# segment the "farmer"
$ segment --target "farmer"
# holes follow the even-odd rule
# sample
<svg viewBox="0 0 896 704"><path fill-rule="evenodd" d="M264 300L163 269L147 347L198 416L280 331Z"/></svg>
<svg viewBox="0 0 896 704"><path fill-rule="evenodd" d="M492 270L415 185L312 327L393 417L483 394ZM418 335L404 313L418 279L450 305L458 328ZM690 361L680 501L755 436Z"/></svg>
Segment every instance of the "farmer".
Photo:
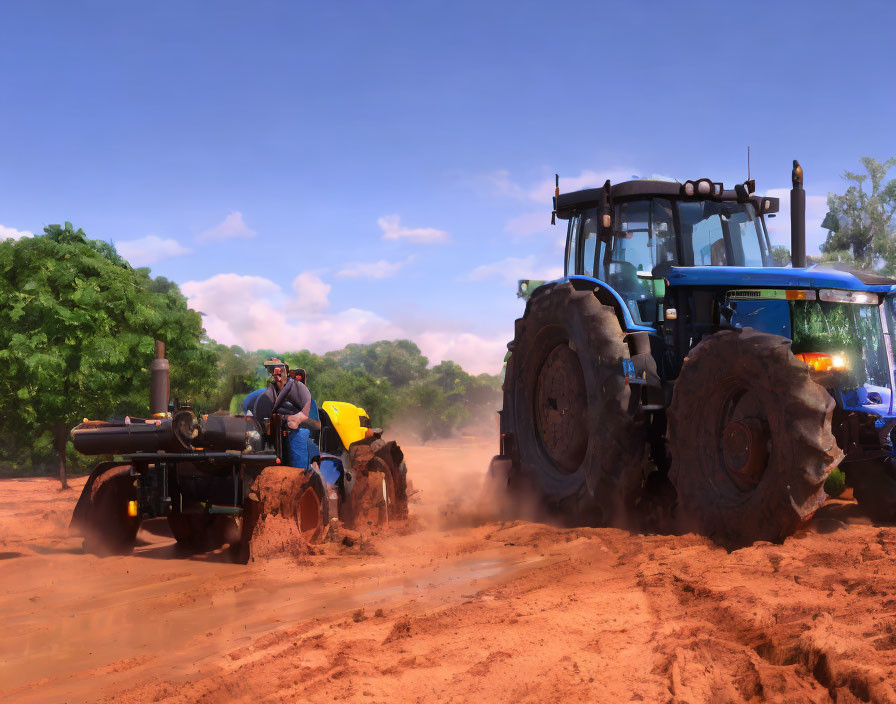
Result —
<svg viewBox="0 0 896 704"><path fill-rule="evenodd" d="M278 412L285 415L289 429L287 436L288 460L290 466L307 469L311 460L317 453L316 445L309 446L311 430L320 430L320 424L316 406L306 385L294 376L281 387L273 404L272 413ZM313 456L308 450L315 450Z"/></svg>

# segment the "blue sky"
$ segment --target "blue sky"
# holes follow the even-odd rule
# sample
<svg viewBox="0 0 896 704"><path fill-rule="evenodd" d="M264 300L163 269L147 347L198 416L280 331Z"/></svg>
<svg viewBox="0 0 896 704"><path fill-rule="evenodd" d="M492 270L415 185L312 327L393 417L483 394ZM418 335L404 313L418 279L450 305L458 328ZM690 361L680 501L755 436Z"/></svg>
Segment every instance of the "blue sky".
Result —
<svg viewBox="0 0 896 704"><path fill-rule="evenodd" d="M552 174L559 171L564 190L657 173L683 179L707 176L730 183L746 178L746 146L751 144L753 173L761 192L788 188L791 159L802 161L809 198L809 251L821 241L825 193L843 190L842 171L860 169L860 156L896 156L896 84L892 61L896 8L887 2L689 3L283 2L8 2L0 4L0 234L39 233L43 225L70 220L94 238L112 240L131 261L177 281L206 319L209 334L231 345L324 351L352 342L400 336L414 338L432 361L453 358L471 370L497 372L522 304L514 297L516 277L554 275L562 264L562 229L549 227ZM787 241L786 214L775 221L781 241Z"/></svg>

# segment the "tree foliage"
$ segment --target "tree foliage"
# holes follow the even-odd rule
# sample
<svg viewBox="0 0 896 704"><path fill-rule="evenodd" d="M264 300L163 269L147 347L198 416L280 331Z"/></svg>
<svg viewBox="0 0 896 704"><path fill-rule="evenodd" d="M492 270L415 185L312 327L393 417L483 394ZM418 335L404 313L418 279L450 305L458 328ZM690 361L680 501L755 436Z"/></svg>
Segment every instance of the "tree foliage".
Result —
<svg viewBox="0 0 896 704"><path fill-rule="evenodd" d="M149 268L132 268L109 243L89 239L83 231L69 224L48 226L38 237L0 241L0 466L15 465L18 471L45 467L55 452L63 481L67 462L86 469L91 460L77 456L68 440L69 430L83 418L103 419L147 415L153 339L165 341L170 362L172 399L202 411L237 410L244 394L269 382L263 361L278 355L293 367L305 367L316 400L348 401L367 409L375 426L400 423L428 439L452 434L465 425L491 419L501 402L499 377L470 375L450 360L431 368L417 346L409 340L381 341L366 345L354 344L322 356L306 351L276 354L273 350L248 351L206 339L199 313L190 309L176 284L162 277L152 277Z"/></svg>
<svg viewBox="0 0 896 704"><path fill-rule="evenodd" d="M829 211L821 226L830 231L822 248L822 261L837 261L850 263L861 268L875 268L891 274L896 272L896 179L886 180L887 173L896 166L896 157L880 162L870 157L860 159L867 172L863 174L846 171L843 178L852 183L843 195L829 194L827 202Z"/></svg>
<svg viewBox="0 0 896 704"><path fill-rule="evenodd" d="M413 342L407 340L381 341L366 345L352 343L343 349L320 355L304 350L297 352L280 352L273 350L246 352L240 348L217 345L216 385L201 406L207 409L218 408L238 413L245 394L270 382L262 362L271 357L281 358L292 368L306 369L309 389L319 404L329 400L354 403L367 411L374 426L399 425L417 434L424 440L451 435L464 426L491 423L500 404L500 378L484 374L474 377L453 362L445 361L430 369L427 359Z"/></svg>
<svg viewBox="0 0 896 704"><path fill-rule="evenodd" d="M368 345L353 344L339 351L319 356L306 351L282 356L290 366L305 368L308 374L308 385L317 401L335 400L352 402L368 411L374 425L399 424L419 434L424 441L434 438L449 436L465 425L486 422L493 417L500 404L500 378L487 375L471 376L454 362L445 361L429 369L427 359L413 342L406 340L376 342Z"/></svg>
<svg viewBox="0 0 896 704"><path fill-rule="evenodd" d="M0 431L20 448L46 448L46 434L51 431L64 479L67 431L83 417L105 418L116 413L145 413L148 409L149 364L154 354L153 338L166 342L173 369L172 389L188 398L199 394L209 383L214 370L210 351L200 342L203 334L200 314L187 308L186 300L171 281L151 278L147 269L132 269L108 243L88 239L83 231L67 224L47 226L42 236L0 242Z"/></svg>

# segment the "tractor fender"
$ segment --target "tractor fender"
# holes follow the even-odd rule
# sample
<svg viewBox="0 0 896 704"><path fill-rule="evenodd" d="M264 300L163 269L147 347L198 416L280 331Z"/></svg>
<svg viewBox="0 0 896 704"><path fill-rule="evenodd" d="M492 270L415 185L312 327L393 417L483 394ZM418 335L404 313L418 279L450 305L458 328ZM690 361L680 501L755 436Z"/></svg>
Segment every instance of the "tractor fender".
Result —
<svg viewBox="0 0 896 704"><path fill-rule="evenodd" d="M600 303L613 309L630 350L633 369L626 369L626 375L632 383L646 385L649 391L643 401L649 405L665 405L665 394L660 377L658 376L656 362L651 351L651 338L657 337L657 331L652 327L635 323L630 311L618 293L603 281L592 277L575 275L548 282L534 289L527 303L527 307L535 299L543 295L548 295L557 284L570 283L576 291L592 291ZM512 353L512 342L507 346Z"/></svg>
<svg viewBox="0 0 896 704"><path fill-rule="evenodd" d="M129 465L120 461L107 461L98 464L91 472L83 488L80 496L73 512L69 528L75 530L79 530L82 526L87 516L90 504L90 499L96 479L110 469L117 466L124 467L129 467Z"/></svg>
<svg viewBox="0 0 896 704"><path fill-rule="evenodd" d="M556 283L571 283L576 290L592 290L603 305L611 306L615 311L620 324L624 332L645 332L656 336L657 331L652 327L636 323L630 311L620 295L608 283L592 277L576 275L559 279Z"/></svg>

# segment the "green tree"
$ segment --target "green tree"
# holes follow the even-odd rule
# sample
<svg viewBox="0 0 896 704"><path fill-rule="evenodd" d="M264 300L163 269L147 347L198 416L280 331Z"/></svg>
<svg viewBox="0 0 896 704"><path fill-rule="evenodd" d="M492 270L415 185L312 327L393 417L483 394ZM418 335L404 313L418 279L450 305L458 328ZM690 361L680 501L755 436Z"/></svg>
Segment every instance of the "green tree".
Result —
<svg viewBox="0 0 896 704"><path fill-rule="evenodd" d="M323 357L304 350L300 352L282 355L285 362L292 368L300 367L306 370L309 388L318 404L328 401L342 401L352 403L365 409L368 413L372 423L377 426L385 425L393 416L396 403L396 388L384 377L378 378L361 368L355 367L349 368L341 364L339 356L328 354Z"/></svg>
<svg viewBox="0 0 896 704"><path fill-rule="evenodd" d="M771 256L774 263L773 265L783 267L791 263L791 254L789 249L783 246L772 246L771 251Z"/></svg>
<svg viewBox="0 0 896 704"><path fill-rule="evenodd" d="M326 357L333 359L342 367L351 370L361 369L376 378L384 378L395 387L403 387L424 375L428 364L427 358L422 355L416 344L409 340L397 340L395 341L380 341L370 344L349 344L343 350L327 353Z"/></svg>
<svg viewBox="0 0 896 704"><path fill-rule="evenodd" d="M821 226L830 231L822 248L822 261L846 261L863 268L881 269L887 273L896 273L896 244L894 240L896 208L896 178L885 182L887 173L896 165L896 157L880 162L870 157L863 157L861 161L867 173L863 174L846 171L843 175L844 179L853 183L843 195L829 194L827 202L829 211ZM865 183L870 181L870 189L866 188Z"/></svg>
<svg viewBox="0 0 896 704"><path fill-rule="evenodd" d="M69 429L83 417L105 418L115 412L137 414L148 410L149 364L153 357L153 337L166 341L172 368L172 391L186 398L197 397L211 382L215 370L213 353L202 341L201 315L187 308L186 300L171 281L151 278L147 269L132 269L108 243L91 240L69 223L46 226L44 235L0 242L0 430L21 445L33 444L48 429L52 435L52 445L58 457L60 482L66 487L66 452Z"/></svg>

